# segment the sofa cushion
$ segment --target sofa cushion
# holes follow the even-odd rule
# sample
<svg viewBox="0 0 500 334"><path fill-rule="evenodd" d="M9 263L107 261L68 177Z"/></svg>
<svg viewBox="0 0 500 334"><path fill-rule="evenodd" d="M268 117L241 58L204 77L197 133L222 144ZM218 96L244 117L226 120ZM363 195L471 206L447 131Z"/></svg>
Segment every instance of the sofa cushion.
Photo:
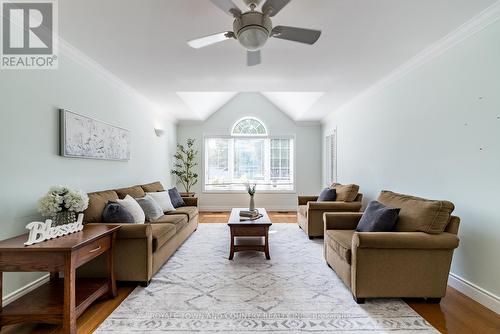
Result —
<svg viewBox="0 0 500 334"><path fill-rule="evenodd" d="M118 195L119 199L123 199L128 195L129 195L134 198L141 198L145 196L145 193L141 186L135 186L131 187L118 189L115 190Z"/></svg>
<svg viewBox="0 0 500 334"><path fill-rule="evenodd" d="M144 192L157 192L166 191L161 183L162 182L152 182L154 183L144 184L146 185L141 185L141 189L142 188Z"/></svg>
<svg viewBox="0 0 500 334"><path fill-rule="evenodd" d="M139 224L144 224L146 218L145 214L143 210L136 200L129 195L128 195L123 199L117 199L116 202L121 205L132 215L134 219L134 223Z"/></svg>
<svg viewBox="0 0 500 334"><path fill-rule="evenodd" d="M395 231L408 232L415 232L419 231L434 234L442 233L445 229L449 221L454 208L454 204L448 201L432 200L406 195L396 193L389 191L382 191L378 199L379 202L387 206L400 208L399 219L395 226Z"/></svg>
<svg viewBox="0 0 500 334"><path fill-rule="evenodd" d="M298 208L298 213L303 216L306 217L307 217L307 210L308 206L306 205L299 205Z"/></svg>
<svg viewBox="0 0 500 334"><path fill-rule="evenodd" d="M160 223L168 223L174 225L176 229L176 232L181 230L182 228L188 224L188 216L186 215L177 215L171 214L173 215L165 215L156 220L151 222L153 224L152 225Z"/></svg>
<svg viewBox="0 0 500 334"><path fill-rule="evenodd" d="M157 203L158 203L162 211L166 213L166 212L175 211L175 209L171 202L170 196L168 191L164 191L160 192L148 192L147 195L148 195Z"/></svg>
<svg viewBox="0 0 500 334"><path fill-rule="evenodd" d="M137 198L135 199L142 209L143 210L145 215L146 221L150 221L155 220L163 216L163 211L161 207L151 196L147 195L145 197L141 198Z"/></svg>
<svg viewBox="0 0 500 334"><path fill-rule="evenodd" d="M197 207L189 206L183 206L185 207L180 207L175 210L176 211L167 212L166 215L186 215L188 218L190 220L196 216L198 215L198 209Z"/></svg>
<svg viewBox="0 0 500 334"><path fill-rule="evenodd" d="M102 223L102 214L106 206L109 201L114 201L118 199L118 196L116 192L112 190L95 192L88 194L89 199L89 203L88 207L84 212L84 219L85 223Z"/></svg>
<svg viewBox="0 0 500 334"><path fill-rule="evenodd" d="M326 188L322 190L317 200L318 201L335 201L337 196L336 193L336 189L328 188Z"/></svg>
<svg viewBox="0 0 500 334"><path fill-rule="evenodd" d="M363 214L357 226L356 231L359 232L388 232L392 231L397 221L400 208L391 208L384 205L377 201L371 201L368 205Z"/></svg>
<svg viewBox="0 0 500 334"><path fill-rule="evenodd" d="M186 205L186 204L178 191L179 190L175 187L168 190L168 191L171 201L171 202L174 207L174 208L178 208Z"/></svg>
<svg viewBox="0 0 500 334"><path fill-rule="evenodd" d="M343 259L349 264L351 264L352 252L351 253L352 242L352 238L354 234L355 230L326 230L325 239L329 247L330 247Z"/></svg>
<svg viewBox="0 0 500 334"><path fill-rule="evenodd" d="M348 202L352 202L355 201L359 191L359 186L354 184L344 185L338 183L334 183L329 187L336 190L336 201Z"/></svg>
<svg viewBox="0 0 500 334"><path fill-rule="evenodd" d="M151 225L152 231L153 245L153 252L160 248L170 239L176 234L176 229L175 225L171 224L153 224Z"/></svg>
<svg viewBox="0 0 500 334"><path fill-rule="evenodd" d="M106 224L134 224L134 218L129 211L128 211L121 205L117 203L109 201L102 213L102 222Z"/></svg>

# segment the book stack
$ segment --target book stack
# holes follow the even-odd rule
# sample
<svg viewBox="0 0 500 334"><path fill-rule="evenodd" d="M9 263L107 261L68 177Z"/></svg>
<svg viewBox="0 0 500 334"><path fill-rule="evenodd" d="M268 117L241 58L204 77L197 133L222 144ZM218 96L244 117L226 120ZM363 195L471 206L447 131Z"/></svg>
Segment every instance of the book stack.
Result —
<svg viewBox="0 0 500 334"><path fill-rule="evenodd" d="M260 211L256 210L250 211L245 210L241 210L239 214L240 216L240 221L256 220L262 217L264 216L258 212Z"/></svg>

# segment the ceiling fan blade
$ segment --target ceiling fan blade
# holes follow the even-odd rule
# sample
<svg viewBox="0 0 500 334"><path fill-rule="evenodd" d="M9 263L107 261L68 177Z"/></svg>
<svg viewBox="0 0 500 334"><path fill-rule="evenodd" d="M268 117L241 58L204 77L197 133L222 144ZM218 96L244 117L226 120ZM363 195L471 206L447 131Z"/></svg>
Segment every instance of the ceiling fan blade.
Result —
<svg viewBox="0 0 500 334"><path fill-rule="evenodd" d="M233 33L231 32L222 32L215 34L211 35L188 41L188 45L193 48L197 49L205 47L214 44L233 38Z"/></svg>
<svg viewBox="0 0 500 334"><path fill-rule="evenodd" d="M261 62L261 51L259 50L255 51L247 51L247 66L255 66L260 64Z"/></svg>
<svg viewBox="0 0 500 334"><path fill-rule="evenodd" d="M210 0L213 4L223 11L232 16L240 16L241 14L241 10L234 4L232 0Z"/></svg>
<svg viewBox="0 0 500 334"><path fill-rule="evenodd" d="M263 5L262 10L265 13L269 13L269 16L273 17L274 16L280 12L291 0L267 0L265 4Z"/></svg>
<svg viewBox="0 0 500 334"><path fill-rule="evenodd" d="M276 26L272 31L271 35L276 38L288 40L312 45L318 40L321 34L321 31L308 29L300 28L285 26Z"/></svg>

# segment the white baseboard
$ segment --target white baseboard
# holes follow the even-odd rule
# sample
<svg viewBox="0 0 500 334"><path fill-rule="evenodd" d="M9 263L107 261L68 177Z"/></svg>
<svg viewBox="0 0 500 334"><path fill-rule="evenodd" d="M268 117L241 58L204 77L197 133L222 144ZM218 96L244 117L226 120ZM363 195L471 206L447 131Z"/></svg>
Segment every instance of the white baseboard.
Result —
<svg viewBox="0 0 500 334"><path fill-rule="evenodd" d="M448 283L448 285L454 288L470 298L481 304L491 310L500 315L500 297L497 296L489 292L469 281L455 274L450 273Z"/></svg>
<svg viewBox="0 0 500 334"><path fill-rule="evenodd" d="M32 291L49 281L49 275L47 274L32 282L14 291L7 295L2 298L2 305L4 306Z"/></svg>
<svg viewBox="0 0 500 334"><path fill-rule="evenodd" d="M232 208L233 207L225 206L200 206L199 209L200 212L220 212L218 211L226 212L230 212ZM291 212L296 212L297 210L297 206L269 206L264 208L268 211L272 211Z"/></svg>

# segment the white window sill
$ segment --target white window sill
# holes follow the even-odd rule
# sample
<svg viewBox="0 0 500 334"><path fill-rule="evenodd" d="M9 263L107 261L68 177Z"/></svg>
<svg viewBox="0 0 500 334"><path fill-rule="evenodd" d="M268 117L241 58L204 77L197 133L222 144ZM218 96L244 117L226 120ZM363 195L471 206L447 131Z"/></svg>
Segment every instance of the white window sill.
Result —
<svg viewBox="0 0 500 334"><path fill-rule="evenodd" d="M247 191L241 190L205 190L201 192L207 194L244 194L248 195ZM294 194L298 193L294 190L258 190L256 193L256 197L260 194Z"/></svg>
<svg viewBox="0 0 500 334"><path fill-rule="evenodd" d="M227 188L219 186L219 187L211 185L206 185L203 189L202 193L225 194L223 193L232 194L248 194L246 188L237 186L231 187L227 187ZM258 184L256 192L258 194L296 194L296 190L295 187L288 187L283 185L274 187L266 186L268 187L263 188L259 188ZM264 187L262 185L259 187Z"/></svg>

